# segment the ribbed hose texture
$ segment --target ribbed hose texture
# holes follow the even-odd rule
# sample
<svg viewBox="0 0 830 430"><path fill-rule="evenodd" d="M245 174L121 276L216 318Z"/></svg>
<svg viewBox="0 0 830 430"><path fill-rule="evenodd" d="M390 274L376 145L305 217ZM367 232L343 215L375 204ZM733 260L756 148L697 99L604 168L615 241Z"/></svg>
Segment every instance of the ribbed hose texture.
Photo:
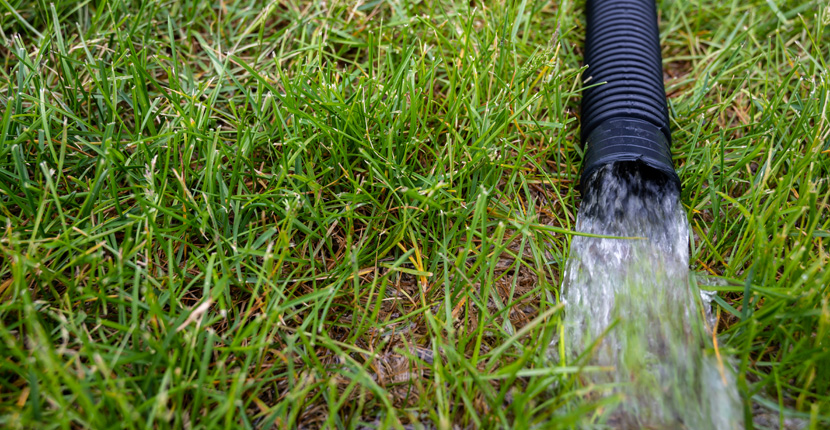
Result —
<svg viewBox="0 0 830 430"><path fill-rule="evenodd" d="M581 115L582 140L585 144L585 157L583 164L581 183L585 184L592 173L604 164L616 161L640 161L666 174L680 185L673 167L671 153L671 135L663 81L662 62L655 0L588 0L586 5L587 25L584 62L588 67L583 76L583 84L586 88L583 92Z"/></svg>

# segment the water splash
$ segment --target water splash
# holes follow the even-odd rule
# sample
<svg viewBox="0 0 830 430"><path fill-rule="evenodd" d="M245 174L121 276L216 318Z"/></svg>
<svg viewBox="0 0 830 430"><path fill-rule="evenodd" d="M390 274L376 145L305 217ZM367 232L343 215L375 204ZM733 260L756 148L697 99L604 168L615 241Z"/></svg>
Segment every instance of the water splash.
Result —
<svg viewBox="0 0 830 430"><path fill-rule="evenodd" d="M689 232L685 213L680 203L678 186L666 177L637 162L618 162L599 169L585 184L576 229L586 233L627 239L574 236L565 275L564 298L566 305L565 350L572 361L580 357L592 365L612 367L614 371L588 375L589 381L622 396L620 407L609 417L609 424L617 428L661 428L724 429L742 428L739 399L728 367L705 354L703 348L707 326L697 292L689 283Z"/></svg>

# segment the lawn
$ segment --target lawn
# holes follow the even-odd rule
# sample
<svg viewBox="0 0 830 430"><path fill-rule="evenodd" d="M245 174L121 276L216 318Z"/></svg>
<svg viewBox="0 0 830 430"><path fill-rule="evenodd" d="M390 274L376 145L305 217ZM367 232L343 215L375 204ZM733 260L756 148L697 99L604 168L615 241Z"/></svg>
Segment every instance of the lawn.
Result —
<svg viewBox="0 0 830 430"><path fill-rule="evenodd" d="M53 0L0 0L0 425L4 428L63 428L601 428L620 396L604 396L580 374L605 371L552 356L567 306L557 299L580 199L577 186L582 153L578 137L584 24L583 1L453 1ZM673 151L693 237L690 266L702 288L716 291L717 342L707 351L734 365L746 417L766 415L758 424L777 429L793 418L813 429L830 427L830 8L822 0L665 0L659 4L666 88L673 127Z"/></svg>

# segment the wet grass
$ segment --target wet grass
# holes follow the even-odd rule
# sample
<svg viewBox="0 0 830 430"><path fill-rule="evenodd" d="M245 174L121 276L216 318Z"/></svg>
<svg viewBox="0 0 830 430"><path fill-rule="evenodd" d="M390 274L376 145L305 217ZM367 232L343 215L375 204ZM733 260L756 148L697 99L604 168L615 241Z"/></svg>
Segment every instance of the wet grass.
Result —
<svg viewBox="0 0 830 430"><path fill-rule="evenodd" d="M618 397L601 398L578 375L601 370L548 359L548 345L561 328L560 282L580 194L575 189L580 163L578 108L584 26L581 2L326 1L319 2L59 0L55 1L0 0L0 219L0 423L6 428L279 428L524 427L564 428L602 426ZM822 1L674 2L660 3L665 78L674 130L674 151L693 234L692 269L718 292L718 355L735 362L746 414L768 414L767 425L777 429L794 416L815 429L830 425L830 238L829 9Z"/></svg>

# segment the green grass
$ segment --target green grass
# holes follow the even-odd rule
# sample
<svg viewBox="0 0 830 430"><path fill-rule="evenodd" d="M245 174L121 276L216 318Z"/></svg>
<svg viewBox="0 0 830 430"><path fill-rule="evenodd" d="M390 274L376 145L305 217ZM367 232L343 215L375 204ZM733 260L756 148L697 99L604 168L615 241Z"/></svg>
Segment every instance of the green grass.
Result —
<svg viewBox="0 0 830 430"><path fill-rule="evenodd" d="M0 0L0 386L0 426L7 428L337 428L426 426L567 428L601 426L617 398L600 398L580 382L579 373L600 370L548 359L547 346L562 327L558 291L580 196L575 189L581 158L578 111L584 19L582 2L338 1L255 1ZM802 418L814 429L830 426L830 85L830 8L822 1L675 1L659 3L664 63L674 131L674 152L694 236L692 270L727 280L719 290L719 354L734 358L747 414L754 407Z"/></svg>

